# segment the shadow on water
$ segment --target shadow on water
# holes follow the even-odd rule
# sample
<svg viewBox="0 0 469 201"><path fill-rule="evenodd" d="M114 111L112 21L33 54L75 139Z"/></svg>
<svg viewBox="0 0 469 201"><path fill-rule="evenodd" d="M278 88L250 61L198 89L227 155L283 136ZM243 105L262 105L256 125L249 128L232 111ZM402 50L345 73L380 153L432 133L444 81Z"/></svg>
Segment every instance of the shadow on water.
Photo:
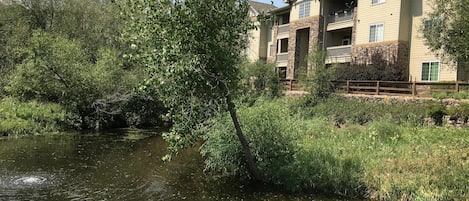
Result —
<svg viewBox="0 0 469 201"><path fill-rule="evenodd" d="M203 174L203 161L196 149L187 150L170 163L162 163L161 158L166 152L166 144L156 131L140 130L119 130L108 133L96 134L85 134L69 133L57 135L29 136L14 138L0 138L0 200L92 200L203 200L325 200L329 201L341 199L320 197L313 195L291 195L257 188L245 187L235 182L222 182L211 179Z"/></svg>

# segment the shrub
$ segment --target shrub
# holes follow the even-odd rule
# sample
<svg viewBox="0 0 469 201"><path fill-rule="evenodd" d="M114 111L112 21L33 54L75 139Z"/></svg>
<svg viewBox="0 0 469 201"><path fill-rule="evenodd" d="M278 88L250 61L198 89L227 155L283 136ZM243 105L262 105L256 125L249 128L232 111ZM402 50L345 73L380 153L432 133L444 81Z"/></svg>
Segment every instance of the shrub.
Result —
<svg viewBox="0 0 469 201"><path fill-rule="evenodd" d="M447 114L446 108L443 104L439 103L432 103L434 104L429 104L426 109L426 113L429 118L430 116L435 123L435 124L441 126L443 123L443 116Z"/></svg>
<svg viewBox="0 0 469 201"><path fill-rule="evenodd" d="M437 93L433 93L432 96L434 98L440 100L444 99L448 97L448 94L445 92L439 92Z"/></svg>
<svg viewBox="0 0 469 201"><path fill-rule="evenodd" d="M465 99L467 99L469 94L468 94L464 92L457 92L459 93L455 93L451 94L451 97L458 100Z"/></svg>
<svg viewBox="0 0 469 201"><path fill-rule="evenodd" d="M332 124L324 124L325 120L306 121L296 116L291 115L283 100L268 102L260 99L254 106L239 109L239 116L242 127L247 137L258 166L270 184L280 185L292 191L316 191L346 195L356 195L361 184L359 179L362 174L361 164L359 158L342 157L332 150L330 144L323 144L324 140L316 143L315 139L330 135L333 128ZM224 176L240 176L244 179L248 177L243 153L230 120L225 116L214 120L214 126L209 129L204 143L200 149L205 158L205 170Z"/></svg>
<svg viewBox="0 0 469 201"><path fill-rule="evenodd" d="M246 91L250 94L255 96L260 95L266 95L272 97L276 97L280 95L282 90L280 82L278 76L275 72L275 66L272 64L268 64L262 61L256 61L258 62L250 63L246 64L241 67L242 77L243 78L242 82Z"/></svg>
<svg viewBox="0 0 469 201"><path fill-rule="evenodd" d="M406 68L397 61L390 61L384 58L385 56L380 51L376 51L371 53L371 57L369 61L365 60L357 61L353 61L352 64L343 64L338 66L335 70L334 74L337 80L374 80L397 81L403 81L406 79L405 74Z"/></svg>
<svg viewBox="0 0 469 201"><path fill-rule="evenodd" d="M300 122L293 119L288 113L287 108L276 102L267 103L261 100L252 107L246 108L242 108L238 110L239 119L244 133L250 144L253 155L257 160L257 164L260 170L263 171L268 180L273 183L279 183L279 169L285 165L292 162L295 149L294 143L298 137L299 130L303 125L298 125ZM206 157L205 164L205 169L227 176L240 176L244 178L248 178L244 156L239 141L236 136L232 123L228 116L223 116L214 120L214 125L208 130L205 141L201 149L201 153Z"/></svg>
<svg viewBox="0 0 469 201"><path fill-rule="evenodd" d="M319 102L317 105L308 109L310 115L314 116L327 118L331 121L335 121L340 124L344 123L348 123L364 125L366 123L382 119L389 120L399 124L412 122L412 124L423 124L423 120L425 116L425 105L414 103L387 103L363 101L358 99L348 98L341 96L334 96Z"/></svg>
<svg viewBox="0 0 469 201"><path fill-rule="evenodd" d="M20 102L10 98L6 98L0 101L0 135L34 134L52 132L60 131L73 126L73 119L59 104L47 104L34 101L26 102Z"/></svg>

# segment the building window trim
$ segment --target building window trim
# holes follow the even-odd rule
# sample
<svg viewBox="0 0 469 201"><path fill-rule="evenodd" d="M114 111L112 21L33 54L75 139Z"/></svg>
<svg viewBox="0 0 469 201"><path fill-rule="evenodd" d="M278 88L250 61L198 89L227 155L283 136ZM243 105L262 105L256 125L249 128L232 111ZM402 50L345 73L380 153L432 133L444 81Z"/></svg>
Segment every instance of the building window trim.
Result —
<svg viewBox="0 0 469 201"><path fill-rule="evenodd" d="M386 0L371 0L371 5L377 5L386 3Z"/></svg>
<svg viewBox="0 0 469 201"><path fill-rule="evenodd" d="M309 1L304 1L306 2L302 2L298 5L299 7L299 12L298 10L299 15L299 19L305 18L310 16L311 6L311 2Z"/></svg>
<svg viewBox="0 0 469 201"><path fill-rule="evenodd" d="M373 43L380 42L384 41L384 23L374 23L376 24L371 24L369 27L369 43ZM372 32L372 27L374 27L374 32ZM382 29L377 29L380 27Z"/></svg>
<svg viewBox="0 0 469 201"><path fill-rule="evenodd" d="M421 64L420 74L421 81L426 82L438 82L440 78L441 62L439 61L422 61ZM432 75L433 65L431 64L436 64L436 69L437 67L435 74L436 72L436 78L432 79ZM426 75L424 73L424 66L425 64L429 65L427 67L428 69ZM423 77L425 76L426 78Z"/></svg>

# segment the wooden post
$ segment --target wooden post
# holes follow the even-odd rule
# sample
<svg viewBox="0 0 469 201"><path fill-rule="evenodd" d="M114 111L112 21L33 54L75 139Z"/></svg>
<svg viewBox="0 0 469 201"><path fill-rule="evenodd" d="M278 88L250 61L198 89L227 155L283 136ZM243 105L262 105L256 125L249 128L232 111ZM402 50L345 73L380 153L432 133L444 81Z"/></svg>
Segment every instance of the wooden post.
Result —
<svg viewBox="0 0 469 201"><path fill-rule="evenodd" d="M290 91L294 90L293 89L293 81L294 80L290 79Z"/></svg>
<svg viewBox="0 0 469 201"><path fill-rule="evenodd" d="M455 89L457 94L458 93L460 92L459 82L456 82Z"/></svg>
<svg viewBox="0 0 469 201"><path fill-rule="evenodd" d="M380 87L380 81L377 81L376 88L376 95L379 95Z"/></svg>
<svg viewBox="0 0 469 201"><path fill-rule="evenodd" d="M350 91L350 80L345 81L347 82L346 85L347 83L346 90L347 95Z"/></svg>
<svg viewBox="0 0 469 201"><path fill-rule="evenodd" d="M411 86L412 90L412 96L414 97L416 94L416 84L415 80L413 81L412 82L412 88Z"/></svg>

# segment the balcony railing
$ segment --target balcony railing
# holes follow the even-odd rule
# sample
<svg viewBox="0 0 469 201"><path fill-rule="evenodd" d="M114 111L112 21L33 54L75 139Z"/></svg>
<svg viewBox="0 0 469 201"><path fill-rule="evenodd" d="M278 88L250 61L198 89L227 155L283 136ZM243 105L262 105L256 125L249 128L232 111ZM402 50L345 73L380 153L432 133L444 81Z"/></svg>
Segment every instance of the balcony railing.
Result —
<svg viewBox="0 0 469 201"><path fill-rule="evenodd" d="M288 24L282 24L284 25L279 25L278 28L278 34L281 35L279 34L289 33L290 27L290 25Z"/></svg>
<svg viewBox="0 0 469 201"><path fill-rule="evenodd" d="M288 61L288 53L286 52L284 53L278 53L277 56L277 62L283 62Z"/></svg>
<svg viewBox="0 0 469 201"><path fill-rule="evenodd" d="M332 23L344 21L351 20L353 19L353 16L354 10L342 10L340 11L336 11L329 15L328 19L328 23Z"/></svg>
<svg viewBox="0 0 469 201"><path fill-rule="evenodd" d="M351 54L351 45L342 45L344 46L339 46L327 47L327 53L329 57L339 57L350 56Z"/></svg>

